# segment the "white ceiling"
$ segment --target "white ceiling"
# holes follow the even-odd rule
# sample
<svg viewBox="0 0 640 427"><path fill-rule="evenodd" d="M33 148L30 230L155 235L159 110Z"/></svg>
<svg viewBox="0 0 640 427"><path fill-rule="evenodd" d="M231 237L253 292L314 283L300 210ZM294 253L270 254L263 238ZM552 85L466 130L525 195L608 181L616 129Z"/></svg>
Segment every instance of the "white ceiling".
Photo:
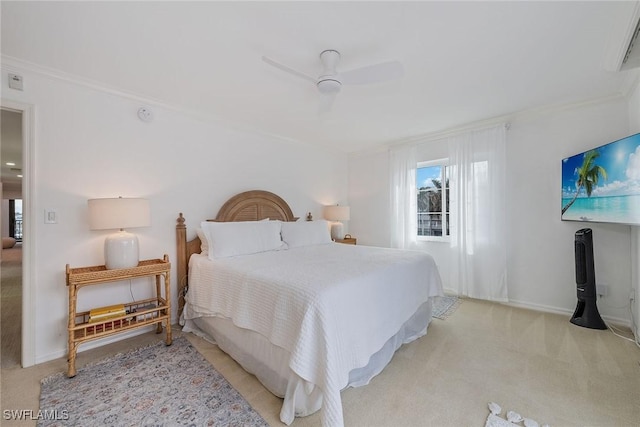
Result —
<svg viewBox="0 0 640 427"><path fill-rule="evenodd" d="M624 41L620 29L628 28L637 11L637 2L265 2L2 2L1 50L6 59L16 58L62 71L216 120L294 140L350 152L542 106L577 102L622 93L633 71L611 72L611 51L619 51ZM313 76L320 72L319 53L325 49L338 49L342 55L339 71L390 60L402 61L406 75L400 80L368 86L344 86L329 114L318 114L318 93L313 84L269 66L261 60L263 54Z"/></svg>

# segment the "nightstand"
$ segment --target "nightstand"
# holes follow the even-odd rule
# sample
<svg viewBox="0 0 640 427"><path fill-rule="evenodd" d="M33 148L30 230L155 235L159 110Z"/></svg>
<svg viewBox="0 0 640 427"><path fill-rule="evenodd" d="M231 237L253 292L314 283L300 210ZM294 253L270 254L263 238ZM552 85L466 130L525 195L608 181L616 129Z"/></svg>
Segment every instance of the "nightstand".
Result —
<svg viewBox="0 0 640 427"><path fill-rule="evenodd" d="M171 322L170 279L170 266L168 255L164 255L164 259L156 259L140 261L137 267L108 270L104 265L87 267L71 268L69 264L66 265L66 282L69 293L68 350L68 378L76 375L75 363L78 346L82 343L148 325L156 325L156 333L161 333L164 325L166 333L166 345L172 344ZM82 287L139 278L150 277L155 278L156 295L151 298L121 304L123 310L112 316L108 315L98 320L92 320L91 311L76 312L78 290ZM161 282L164 282L164 289L161 288Z"/></svg>
<svg viewBox="0 0 640 427"><path fill-rule="evenodd" d="M356 245L358 239L350 237L346 237L343 239L335 239L334 241L337 243L348 244L352 245Z"/></svg>

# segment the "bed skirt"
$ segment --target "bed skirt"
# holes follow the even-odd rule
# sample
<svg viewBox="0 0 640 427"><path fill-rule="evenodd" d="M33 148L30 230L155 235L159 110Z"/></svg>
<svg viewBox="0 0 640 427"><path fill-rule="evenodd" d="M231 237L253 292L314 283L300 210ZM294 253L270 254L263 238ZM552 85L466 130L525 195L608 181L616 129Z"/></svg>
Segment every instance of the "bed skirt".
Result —
<svg viewBox="0 0 640 427"><path fill-rule="evenodd" d="M319 410L322 405L322 392L317 386L303 379L289 368L290 355L288 351L271 343L263 336L253 331L235 326L230 319L218 317L200 317L190 320L180 319L184 332L191 332L207 340L215 343L235 360L248 372L254 375L270 392L284 400L280 416L281 421L288 425L292 423L295 417L307 416ZM351 370L347 387L358 387L368 384L372 378L379 374L390 361L399 347L425 335L432 316L432 297L419 308L410 319L406 321L397 333L386 342L382 348L371 356L367 365Z"/></svg>

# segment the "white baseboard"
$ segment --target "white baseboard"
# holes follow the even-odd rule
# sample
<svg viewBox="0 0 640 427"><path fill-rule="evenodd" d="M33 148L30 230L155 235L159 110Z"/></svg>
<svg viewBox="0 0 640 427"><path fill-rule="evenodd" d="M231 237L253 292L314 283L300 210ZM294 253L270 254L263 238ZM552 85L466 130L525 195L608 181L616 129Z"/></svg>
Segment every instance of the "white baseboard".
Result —
<svg viewBox="0 0 640 427"><path fill-rule="evenodd" d="M121 333L81 344L78 349L78 353L82 352L116 342L152 331L156 328L156 325L151 325L142 327L126 332ZM42 356L37 358L35 362L37 364L48 362L62 357L66 358L68 355L68 349L62 349ZM164 337L164 333L157 336Z"/></svg>
<svg viewBox="0 0 640 427"><path fill-rule="evenodd" d="M501 303L510 306L543 312L565 315L571 317L574 311L573 309L569 309L521 301L511 300L507 302ZM622 326L631 328L631 320L622 318L601 315L602 319L607 323L618 326ZM455 295L458 293L451 289L444 289L445 294L450 295Z"/></svg>
<svg viewBox="0 0 640 427"><path fill-rule="evenodd" d="M544 312L557 314L568 315L570 318L573 314L574 310L570 310L563 308L556 307L520 301L510 300L509 302L504 304L510 306ZM607 323L613 324L613 325L629 327L631 326L630 320L614 317L609 316L601 315L602 319Z"/></svg>

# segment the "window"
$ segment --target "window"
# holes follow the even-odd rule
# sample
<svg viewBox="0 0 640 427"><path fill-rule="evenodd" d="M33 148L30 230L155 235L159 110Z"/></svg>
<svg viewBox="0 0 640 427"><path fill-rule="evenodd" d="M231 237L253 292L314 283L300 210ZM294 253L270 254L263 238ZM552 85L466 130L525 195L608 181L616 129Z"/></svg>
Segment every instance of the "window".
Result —
<svg viewBox="0 0 640 427"><path fill-rule="evenodd" d="M23 220L22 219L22 199L9 199L9 236L15 238L18 242L22 241L23 234L22 231Z"/></svg>
<svg viewBox="0 0 640 427"><path fill-rule="evenodd" d="M423 240L447 240L449 233L449 177L447 159L435 161L418 163L416 172L417 214L417 236L425 239Z"/></svg>

